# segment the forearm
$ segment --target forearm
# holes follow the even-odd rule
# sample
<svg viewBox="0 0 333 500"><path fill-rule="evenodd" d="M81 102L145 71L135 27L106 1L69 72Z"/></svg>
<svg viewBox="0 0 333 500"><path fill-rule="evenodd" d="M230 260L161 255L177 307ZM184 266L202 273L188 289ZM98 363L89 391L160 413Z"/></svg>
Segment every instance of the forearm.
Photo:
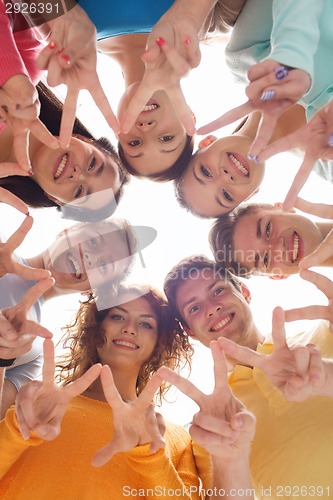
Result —
<svg viewBox="0 0 333 500"><path fill-rule="evenodd" d="M227 461L216 457L212 457L213 471L213 495L205 498L210 499L225 497L231 497L235 499L250 499L254 498L254 491L252 488L248 454L242 454L237 458Z"/></svg>

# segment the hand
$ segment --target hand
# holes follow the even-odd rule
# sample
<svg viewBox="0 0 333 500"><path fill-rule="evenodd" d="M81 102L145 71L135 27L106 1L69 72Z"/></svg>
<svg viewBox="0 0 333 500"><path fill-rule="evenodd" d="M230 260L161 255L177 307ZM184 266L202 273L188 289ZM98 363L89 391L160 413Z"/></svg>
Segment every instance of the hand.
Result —
<svg viewBox="0 0 333 500"><path fill-rule="evenodd" d="M58 148L58 141L51 134L44 125L38 118L40 110L40 104L37 91L29 78L23 75L15 75L8 80L0 89L0 117L12 130L14 138L13 143L14 150L17 161L21 167L23 172L31 172L31 165L29 157L29 132L36 136L39 140L51 148Z"/></svg>
<svg viewBox="0 0 333 500"><path fill-rule="evenodd" d="M308 270L304 270L299 273L301 278L314 284L320 291L324 293L328 300L328 306L323 306L315 305L292 309L286 311L286 321L293 321L301 319L323 319L328 321L330 330L333 332L333 284L330 279L318 273Z"/></svg>
<svg viewBox="0 0 333 500"><path fill-rule="evenodd" d="M152 377L138 398L134 401L124 402L120 396L115 386L110 368L106 364L101 371L101 379L104 392L106 399L113 411L114 435L112 440L95 454L92 463L93 467L99 467L105 464L118 452L126 452L139 445L150 443L150 449L152 453L156 452L159 448L165 448L165 443L162 436L158 419L151 405L151 402L162 381L156 374Z"/></svg>
<svg viewBox="0 0 333 500"><path fill-rule="evenodd" d="M4 276L8 273L13 273L27 280L41 280L50 276L50 272L44 269L37 269L22 264L16 261L13 257L13 253L19 245L21 245L32 226L33 222L33 218L31 216L27 216L21 225L7 241L6 243L0 243L0 278Z"/></svg>
<svg viewBox="0 0 333 500"><path fill-rule="evenodd" d="M49 441L54 439L59 435L61 430L60 426L63 417L71 400L83 392L96 380L100 373L101 369L101 364L96 364L91 367L78 379L64 387L57 386L54 382L55 363L54 360L54 346L51 339L46 339L43 346L44 354L44 360L42 376L42 381L32 381L24 385L19 391L16 398L15 409L21 434L25 440L30 437L30 431L34 431L41 438Z"/></svg>
<svg viewBox="0 0 333 500"><path fill-rule="evenodd" d="M53 337L48 330L38 323L27 319L28 312L32 306L39 298L45 292L54 285L54 278L48 278L38 282L28 290L21 301L14 306L3 309L0 314L0 358L5 359L11 359L19 356L29 351L36 336L47 338Z"/></svg>
<svg viewBox="0 0 333 500"><path fill-rule="evenodd" d="M27 216L29 213L28 205L19 198L6 189L1 187L0 188L0 202L6 203L12 206ZM10 163L0 163L0 177L6 177L12 175L20 175L25 176L29 175L27 172L23 171L19 165L14 163Z"/></svg>
<svg viewBox="0 0 333 500"><path fill-rule="evenodd" d="M225 460L237 460L239 454L243 455L244 450L249 453L251 441L255 431L255 417L245 409L244 405L232 394L228 384L227 367L223 352L216 341L212 341L210 345L212 351L214 362L215 385L213 393L209 395L204 394L188 380L166 367L161 367L158 371L158 375L173 385L196 402L201 409L194 417L189 431L193 439L215 457L223 458Z"/></svg>
<svg viewBox="0 0 333 500"><path fill-rule="evenodd" d="M297 345L291 348L287 345L284 325L285 317L284 311L278 307L273 310L272 327L272 335L274 343L274 351L269 355L258 353L247 347L241 346L226 338L219 338L218 342L220 346L225 352L229 356L248 366L252 366L260 369L268 378L271 382L284 396L288 400L297 402L301 402L315 394L316 388L324 383L324 373L318 361L319 352L315 346L311 345L305 346Z"/></svg>
<svg viewBox="0 0 333 500"><path fill-rule="evenodd" d="M302 148L305 152L305 156L303 161L286 196L284 203L284 209L288 210L293 206L298 194L304 185L312 170L314 163L320 158L324 160L333 160L333 147L329 144L333 137L333 101L330 101L327 105L322 108L312 117L308 123L297 131L270 144L260 153L260 161L263 161L276 154L285 151L296 148Z"/></svg>
<svg viewBox="0 0 333 500"><path fill-rule="evenodd" d="M50 22L51 29L50 42L41 52L37 60L39 67L48 70L48 76L47 80L50 86L56 86L62 83L66 84L68 89L63 109L59 142L61 147L67 147L72 134L78 96L81 89L87 89L104 116L107 122L117 135L120 131L118 122L111 108L108 100L102 88L96 69L97 58L96 31L95 27L83 9L77 5L65 14Z"/></svg>

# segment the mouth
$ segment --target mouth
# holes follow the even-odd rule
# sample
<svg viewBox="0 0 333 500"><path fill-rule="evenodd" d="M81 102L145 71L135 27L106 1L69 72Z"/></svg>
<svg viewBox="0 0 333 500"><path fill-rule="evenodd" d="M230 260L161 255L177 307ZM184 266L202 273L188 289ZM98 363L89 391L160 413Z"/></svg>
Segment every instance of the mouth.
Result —
<svg viewBox="0 0 333 500"><path fill-rule="evenodd" d="M303 243L301 238L296 231L293 231L291 238L290 247L291 259L291 263L294 264L298 262L302 259L303 255Z"/></svg>
<svg viewBox="0 0 333 500"><path fill-rule="evenodd" d="M151 99L150 99L144 107L141 112L142 113L149 113L156 110L157 109L161 108L160 107L156 102Z"/></svg>
<svg viewBox="0 0 333 500"><path fill-rule="evenodd" d="M136 350L140 347L136 344L129 341L115 339L115 340L112 341L115 345L120 347L132 350Z"/></svg>
<svg viewBox="0 0 333 500"><path fill-rule="evenodd" d="M245 177L249 177L250 173L250 168L248 162L240 155L237 153L226 152L229 162L229 163L236 172L237 174Z"/></svg>
<svg viewBox="0 0 333 500"><path fill-rule="evenodd" d="M65 153L59 157L58 158L53 169L53 177L55 181L58 180L64 176L67 169L70 163L69 158L69 153Z"/></svg>
<svg viewBox="0 0 333 500"><path fill-rule="evenodd" d="M73 254L69 252L66 257L69 266L70 272L71 275L77 279L81 279L82 278L83 270L79 261Z"/></svg>
<svg viewBox="0 0 333 500"><path fill-rule="evenodd" d="M234 317L234 313L232 313L220 319L212 325L209 331L212 332L219 332L224 330L232 321Z"/></svg>

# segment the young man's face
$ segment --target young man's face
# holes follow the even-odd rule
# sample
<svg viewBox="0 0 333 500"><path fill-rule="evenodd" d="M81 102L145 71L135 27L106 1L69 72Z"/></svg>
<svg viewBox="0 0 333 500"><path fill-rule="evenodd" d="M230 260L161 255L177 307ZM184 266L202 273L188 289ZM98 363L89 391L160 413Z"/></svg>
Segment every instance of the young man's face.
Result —
<svg viewBox="0 0 333 500"><path fill-rule="evenodd" d="M252 346L253 334L256 329L254 325L252 315L247 300L249 301L249 293L246 287L243 288L243 293L235 289L233 285L218 276L213 270L206 268L195 273L195 277L187 279L179 287L176 293L176 304L182 318L187 323L188 328L183 325L187 332L195 337L208 348L211 341L223 337L229 338L238 344Z"/></svg>
<svg viewBox="0 0 333 500"><path fill-rule="evenodd" d="M278 275L288 275L299 272L298 264L301 259L313 251L321 242L323 238L318 226L308 218L295 213L284 212L277 208L261 209L257 212L244 215L236 224L233 237L233 248L237 262L252 271Z"/></svg>

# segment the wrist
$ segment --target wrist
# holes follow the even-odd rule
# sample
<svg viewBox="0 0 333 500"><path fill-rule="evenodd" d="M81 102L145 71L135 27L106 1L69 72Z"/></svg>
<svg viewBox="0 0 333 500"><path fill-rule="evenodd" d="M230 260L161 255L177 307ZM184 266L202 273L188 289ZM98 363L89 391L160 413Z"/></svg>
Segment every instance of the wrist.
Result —
<svg viewBox="0 0 333 500"><path fill-rule="evenodd" d="M0 368L7 367L13 365L14 361L15 363L16 358L6 359L0 358Z"/></svg>

